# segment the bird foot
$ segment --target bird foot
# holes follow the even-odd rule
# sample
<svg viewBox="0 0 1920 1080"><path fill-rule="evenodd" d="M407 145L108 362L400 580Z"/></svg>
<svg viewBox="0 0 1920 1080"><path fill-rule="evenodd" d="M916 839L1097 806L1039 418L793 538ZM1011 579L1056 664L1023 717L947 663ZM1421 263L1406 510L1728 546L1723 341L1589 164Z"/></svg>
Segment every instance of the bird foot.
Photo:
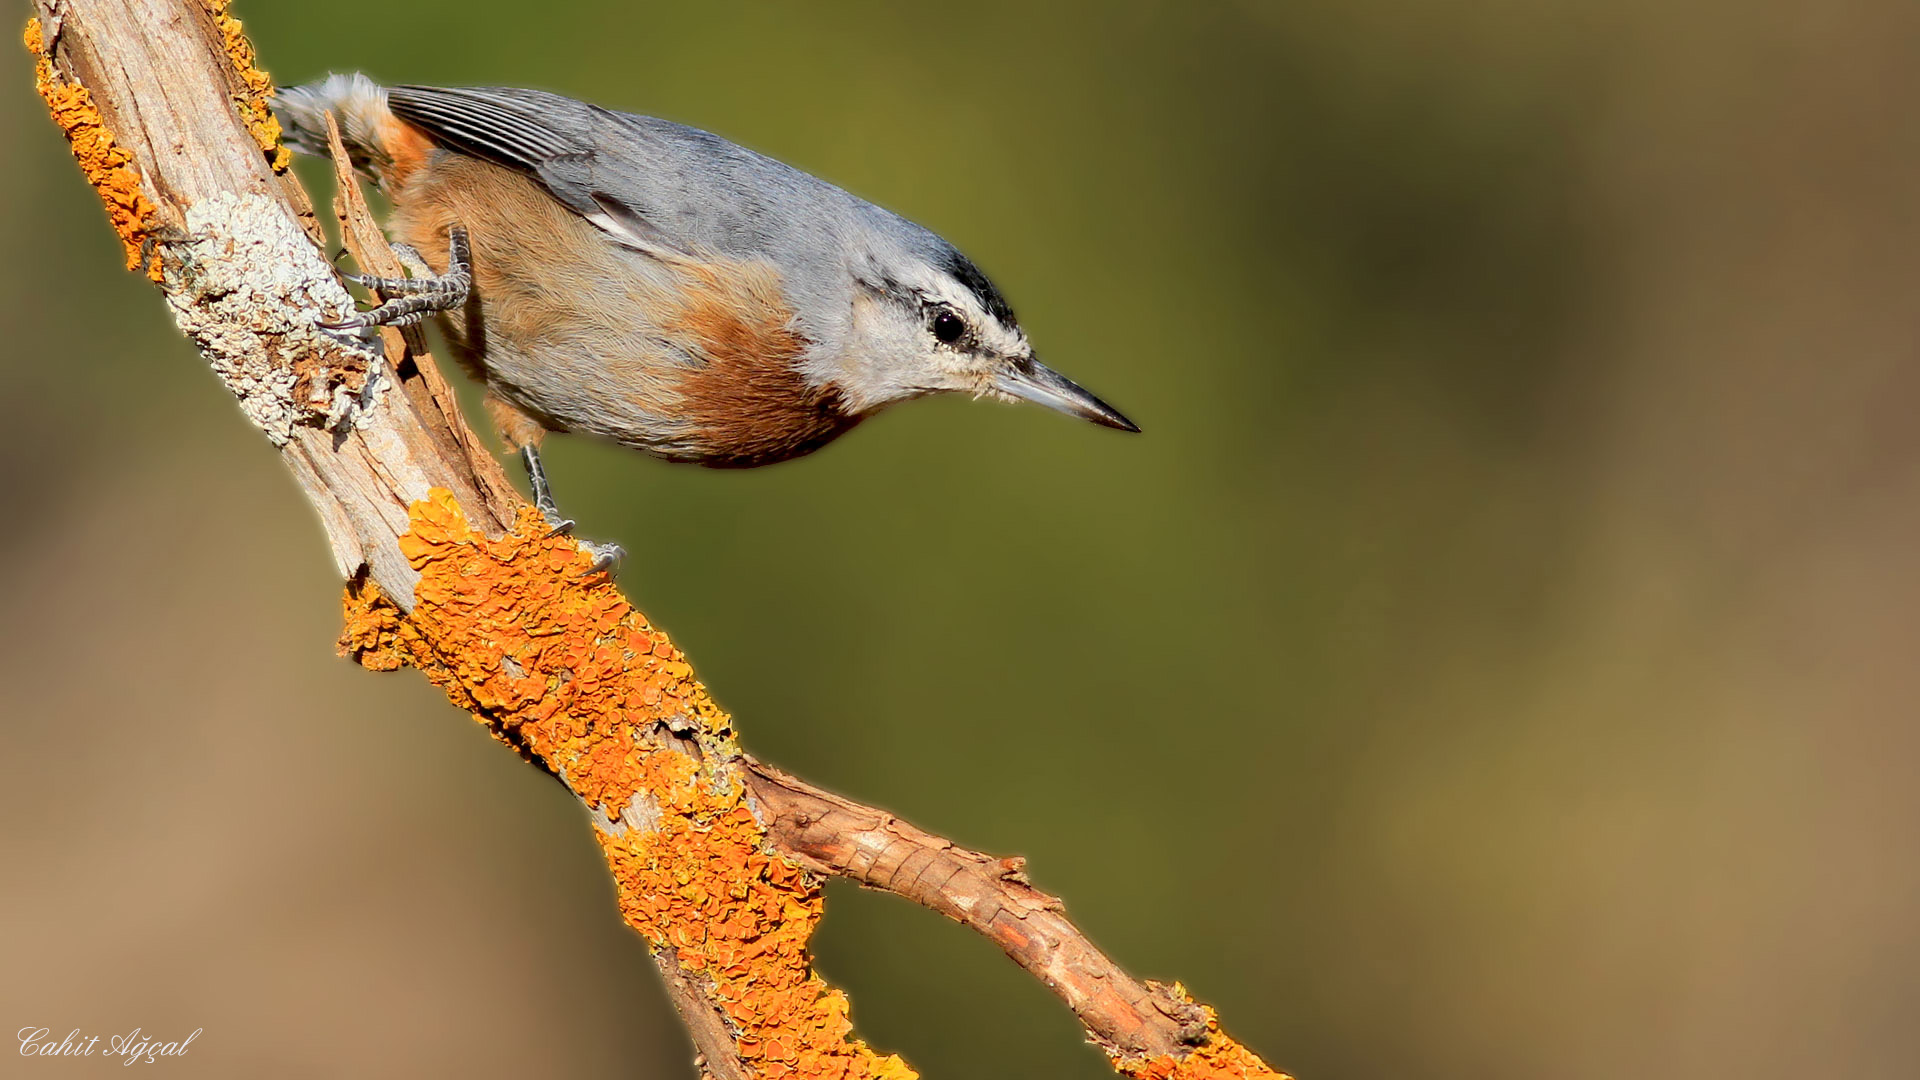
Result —
<svg viewBox="0 0 1920 1080"><path fill-rule="evenodd" d="M607 573L610 577L627 554L625 549L617 543L603 543L585 540L577 540L578 545L593 558L588 574ZM545 505L539 507L549 526L548 536L572 536L576 521L561 517L550 501Z"/></svg>
<svg viewBox="0 0 1920 1080"><path fill-rule="evenodd" d="M594 559L588 570L588 574L605 574L611 578L626 555L625 549L617 543L602 543L586 541L580 541L580 545Z"/></svg>
<svg viewBox="0 0 1920 1080"><path fill-rule="evenodd" d="M538 450L531 443L521 447L521 456L528 473L536 507L549 526L548 536L572 536L576 521L563 516L555 503ZM587 574L612 574L626 554L625 548L615 543L599 543L575 538L578 545L594 559Z"/></svg>
<svg viewBox="0 0 1920 1080"><path fill-rule="evenodd" d="M393 245L393 251L412 276L407 278L389 278L353 273L341 273L342 278L392 298L371 309L356 313L336 322L322 322L317 325L326 330L352 330L387 325L402 327L419 321L430 314L459 308L466 305L472 286L472 264L467 232L462 226L450 227L448 270L443 274L435 274L416 250L405 244Z"/></svg>

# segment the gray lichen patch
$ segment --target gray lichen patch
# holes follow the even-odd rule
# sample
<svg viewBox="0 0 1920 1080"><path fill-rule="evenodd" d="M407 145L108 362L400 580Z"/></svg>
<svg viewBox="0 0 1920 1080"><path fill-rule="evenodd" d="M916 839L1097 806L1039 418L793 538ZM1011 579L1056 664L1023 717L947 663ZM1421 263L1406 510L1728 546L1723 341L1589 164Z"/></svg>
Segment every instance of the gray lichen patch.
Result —
<svg viewBox="0 0 1920 1080"><path fill-rule="evenodd" d="M590 808L593 819L599 828L615 835L623 835L632 829L645 833L656 831L660 825L662 815L658 801L649 793L643 790L634 792L618 818L614 818L604 806L594 806Z"/></svg>
<svg viewBox="0 0 1920 1080"><path fill-rule="evenodd" d="M296 222L280 203L266 196L221 193L188 209L185 237L164 244L163 265L167 300L179 327L190 338L237 399L245 415L277 446L284 445L298 424L332 428L345 421L366 390L369 372L377 369L379 354L374 346L318 328L316 322L339 318L352 310L352 299Z"/></svg>

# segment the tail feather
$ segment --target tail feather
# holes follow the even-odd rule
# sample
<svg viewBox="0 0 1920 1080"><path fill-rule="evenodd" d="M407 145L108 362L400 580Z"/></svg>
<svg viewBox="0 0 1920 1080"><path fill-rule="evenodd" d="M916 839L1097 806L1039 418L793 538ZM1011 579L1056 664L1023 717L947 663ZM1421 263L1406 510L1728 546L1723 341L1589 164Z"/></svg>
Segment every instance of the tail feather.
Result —
<svg viewBox="0 0 1920 1080"><path fill-rule="evenodd" d="M326 157L328 140L325 113L333 112L350 158L357 169L371 173L383 183L390 179L395 155L394 148L388 145L395 120L387 105L387 91L361 73L331 74L321 81L297 86L276 88L273 108L283 130L283 142L297 152Z"/></svg>

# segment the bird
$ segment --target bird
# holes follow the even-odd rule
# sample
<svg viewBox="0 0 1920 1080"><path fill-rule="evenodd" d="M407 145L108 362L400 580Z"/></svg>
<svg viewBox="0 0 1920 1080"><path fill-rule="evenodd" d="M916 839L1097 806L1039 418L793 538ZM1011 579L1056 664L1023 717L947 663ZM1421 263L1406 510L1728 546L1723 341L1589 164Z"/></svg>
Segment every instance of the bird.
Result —
<svg viewBox="0 0 1920 1080"><path fill-rule="evenodd" d="M333 113L353 167L376 182L391 204L386 226L410 278L343 275L389 299L325 326L345 332L436 317L456 359L486 387L485 406L507 447L521 457L542 513L562 524L538 450L547 432L596 435L669 461L719 468L757 468L810 454L890 404L943 392L1031 402L1123 432L1141 430L1119 411L1040 361L1005 297L971 259L932 231L810 174L702 130L529 88L383 86L357 72L276 90L274 110L291 149L324 156L328 145L326 114Z"/></svg>

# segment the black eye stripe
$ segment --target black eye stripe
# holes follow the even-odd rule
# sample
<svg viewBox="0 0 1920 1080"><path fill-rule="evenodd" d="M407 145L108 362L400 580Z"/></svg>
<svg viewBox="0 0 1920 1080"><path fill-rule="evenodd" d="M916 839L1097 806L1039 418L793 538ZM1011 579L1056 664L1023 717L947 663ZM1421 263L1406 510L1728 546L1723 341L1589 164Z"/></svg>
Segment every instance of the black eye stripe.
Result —
<svg viewBox="0 0 1920 1080"><path fill-rule="evenodd" d="M1016 320L1013 312L1000 292L978 267L957 250L948 246L937 263L976 297L984 308L994 319L1010 328L1016 325Z"/></svg>

